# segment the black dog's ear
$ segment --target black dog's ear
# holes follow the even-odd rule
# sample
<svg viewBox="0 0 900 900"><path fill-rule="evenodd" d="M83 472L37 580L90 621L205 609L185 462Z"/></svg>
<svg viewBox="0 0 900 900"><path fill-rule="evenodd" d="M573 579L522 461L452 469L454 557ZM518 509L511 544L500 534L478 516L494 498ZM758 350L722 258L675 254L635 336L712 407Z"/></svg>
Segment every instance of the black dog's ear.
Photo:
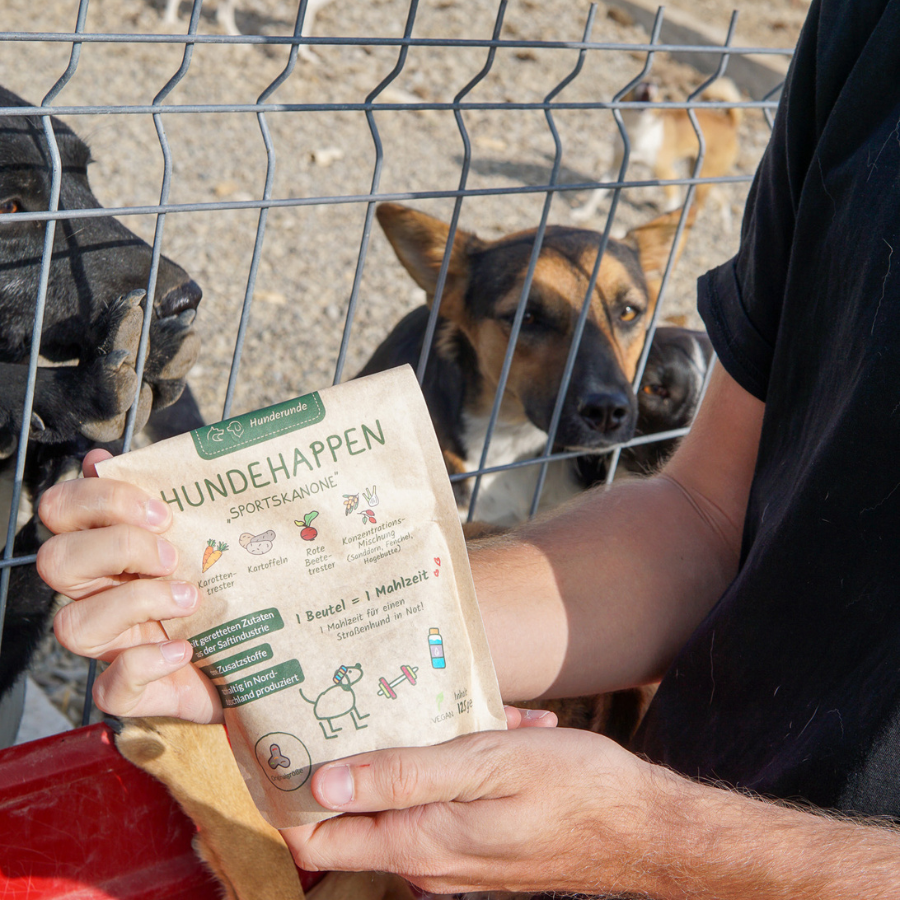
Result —
<svg viewBox="0 0 900 900"><path fill-rule="evenodd" d="M376 213L379 223L401 262L419 286L425 290L430 304L434 294L449 234L449 226L440 220L400 204L382 203L377 208ZM442 307L454 296L462 296L469 276L471 252L484 248L484 243L473 234L458 229L452 246Z"/></svg>

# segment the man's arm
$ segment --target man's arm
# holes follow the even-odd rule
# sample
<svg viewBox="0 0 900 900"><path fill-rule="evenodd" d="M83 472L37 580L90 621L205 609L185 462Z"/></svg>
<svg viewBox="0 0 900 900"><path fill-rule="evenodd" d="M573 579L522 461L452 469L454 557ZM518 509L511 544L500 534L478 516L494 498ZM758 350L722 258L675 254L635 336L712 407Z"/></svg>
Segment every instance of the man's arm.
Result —
<svg viewBox="0 0 900 900"><path fill-rule="evenodd" d="M663 853L666 871L659 869L650 895L668 898L738 900L754 897L769 900L844 900L851 897L879 900L900 897L900 831L884 823L866 823L828 813L804 811L753 798L739 793L689 782L666 772L672 784L665 804L669 845Z"/></svg>
<svg viewBox="0 0 900 900"><path fill-rule="evenodd" d="M879 900L900 897L900 833L895 829L805 812L685 779L667 769L646 763L600 735L576 729L531 728L469 735L438 746L380 751L325 764L312 777L313 794L325 807L354 814L283 832L297 863L304 869L389 871L400 873L425 890L439 893L478 890L528 891L651 897L660 900L841 900L852 897Z"/></svg>
<svg viewBox="0 0 900 900"><path fill-rule="evenodd" d="M695 424L660 476L640 481L620 482L608 489L595 489L560 512L523 527L512 534L471 544L470 553L476 588L503 696L510 699L587 694L645 683L657 679L736 574L744 516L755 464L764 404L745 391L718 365Z"/></svg>

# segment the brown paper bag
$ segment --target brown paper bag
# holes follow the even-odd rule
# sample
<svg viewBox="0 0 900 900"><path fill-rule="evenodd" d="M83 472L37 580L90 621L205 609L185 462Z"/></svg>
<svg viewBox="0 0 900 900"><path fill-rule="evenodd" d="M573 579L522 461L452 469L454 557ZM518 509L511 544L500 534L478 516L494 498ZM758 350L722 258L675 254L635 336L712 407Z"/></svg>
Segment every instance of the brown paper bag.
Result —
<svg viewBox="0 0 900 900"><path fill-rule="evenodd" d="M98 474L131 482L169 502L175 521L166 536L180 551L174 578L199 584L202 603L193 617L164 622L169 637L189 639L194 648L194 663L213 680L222 699L232 748L254 800L270 823L280 828L319 821L335 814L317 805L308 789L311 773L323 762L378 748L431 745L474 731L505 729L505 717L475 597L457 510L427 409L412 370L407 365L224 421L99 464Z"/></svg>

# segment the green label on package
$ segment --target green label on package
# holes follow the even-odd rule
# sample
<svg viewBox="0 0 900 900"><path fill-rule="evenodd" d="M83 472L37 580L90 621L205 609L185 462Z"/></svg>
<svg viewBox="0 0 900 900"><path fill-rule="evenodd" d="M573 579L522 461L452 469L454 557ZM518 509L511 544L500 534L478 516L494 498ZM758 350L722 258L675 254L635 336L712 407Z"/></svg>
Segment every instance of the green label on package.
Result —
<svg viewBox="0 0 900 900"><path fill-rule="evenodd" d="M284 628L284 622L277 607L253 612L222 624L199 634L187 638L193 647L195 661Z"/></svg>
<svg viewBox="0 0 900 900"><path fill-rule="evenodd" d="M283 434L299 430L322 421L325 416L325 410L318 392L314 392L297 399L194 430L190 433L197 452L202 459L211 460L233 453L242 448L261 443Z"/></svg>
<svg viewBox="0 0 900 900"><path fill-rule="evenodd" d="M292 659L238 680L216 686L222 701L223 706L227 708L237 707L301 684L305 680L299 661Z"/></svg>
<svg viewBox="0 0 900 900"><path fill-rule="evenodd" d="M223 659L210 665L200 667L202 672L210 678L224 677L246 668L250 667L273 658L273 652L270 644L262 644L246 650L241 653Z"/></svg>

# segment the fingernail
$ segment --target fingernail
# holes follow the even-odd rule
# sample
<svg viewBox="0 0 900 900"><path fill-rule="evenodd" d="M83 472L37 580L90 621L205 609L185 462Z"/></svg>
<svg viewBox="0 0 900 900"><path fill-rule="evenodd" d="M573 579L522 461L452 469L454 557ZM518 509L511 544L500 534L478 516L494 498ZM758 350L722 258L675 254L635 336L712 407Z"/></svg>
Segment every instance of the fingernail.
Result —
<svg viewBox="0 0 900 900"><path fill-rule="evenodd" d="M156 526L161 525L167 521L168 517L168 509L166 504L160 500L152 499L144 504L146 523L152 526Z"/></svg>
<svg viewBox="0 0 900 900"><path fill-rule="evenodd" d="M529 709L524 712L523 718L530 720L540 720L551 714L550 711L544 710L539 710Z"/></svg>
<svg viewBox="0 0 900 900"><path fill-rule="evenodd" d="M189 583L183 582L171 582L170 587L171 593L174 601L177 606L183 609L188 609L193 607L197 598L197 590L195 586Z"/></svg>
<svg viewBox="0 0 900 900"><path fill-rule="evenodd" d="M174 568L177 562L177 552L174 546L163 539L158 539L158 550L160 563L165 569L170 570Z"/></svg>
<svg viewBox="0 0 900 900"><path fill-rule="evenodd" d="M186 656L186 644L182 641L170 641L159 644L160 651L165 661L169 663L176 663L183 662Z"/></svg>
<svg viewBox="0 0 900 900"><path fill-rule="evenodd" d="M331 768L326 771L319 784L320 792L326 806L331 807L338 807L346 805L353 799L353 781L349 766L339 765Z"/></svg>

